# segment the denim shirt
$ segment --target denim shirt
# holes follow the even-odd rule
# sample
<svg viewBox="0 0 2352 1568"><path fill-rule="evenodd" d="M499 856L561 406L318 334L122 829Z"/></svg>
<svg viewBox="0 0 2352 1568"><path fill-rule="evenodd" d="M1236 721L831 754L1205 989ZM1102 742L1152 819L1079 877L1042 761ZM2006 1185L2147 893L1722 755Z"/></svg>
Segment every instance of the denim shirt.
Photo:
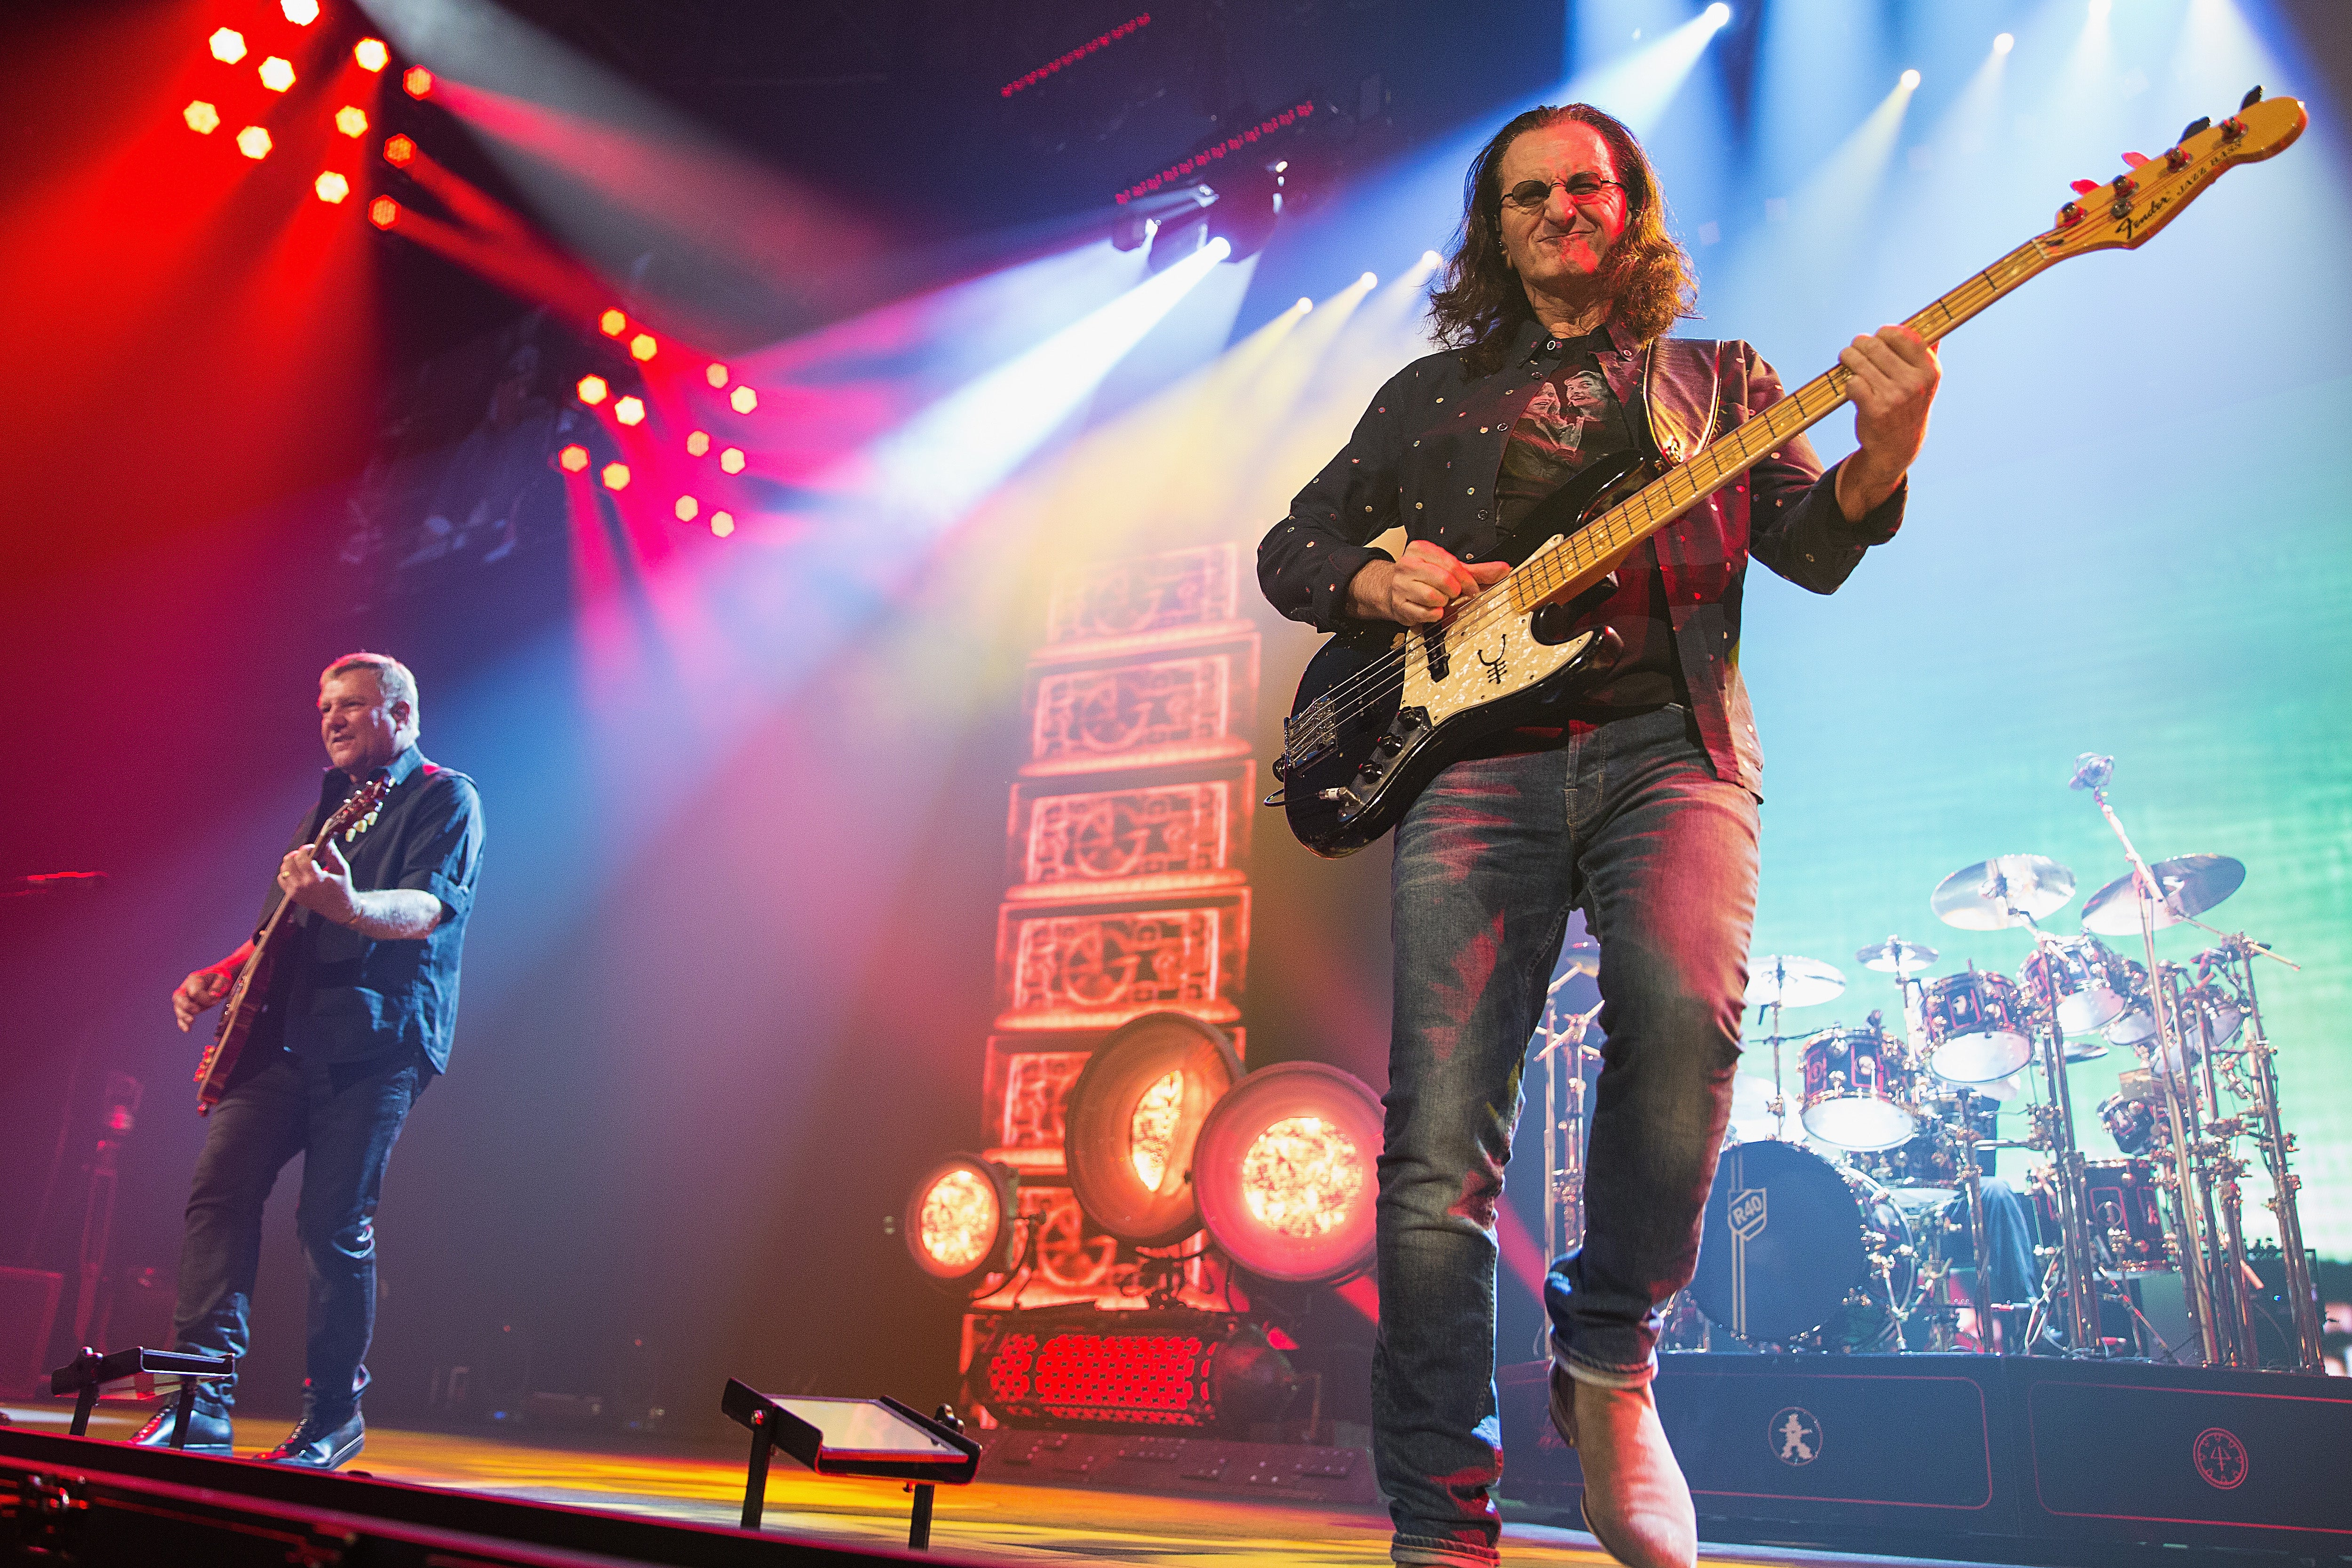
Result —
<svg viewBox="0 0 2352 1568"><path fill-rule="evenodd" d="M269 991L269 1009L285 1047L298 1055L335 1063L357 1061L421 1047L436 1072L446 1070L458 995L459 960L480 865L484 825L476 787L469 777L431 763L412 745L384 772L393 786L372 822L354 838L337 838L357 890L412 889L432 893L444 906L441 922L423 939L373 940L299 907L289 914ZM357 784L339 769L329 768L322 779L319 802L304 818L287 848L305 845ZM284 896L273 882L260 917L264 924Z"/></svg>
<svg viewBox="0 0 2352 1568"><path fill-rule="evenodd" d="M1346 447L1294 497L1289 515L1262 540L1257 561L1263 592L1280 612L1331 632L1357 623L1347 612L1347 584L1368 562L1394 558L1366 542L1396 526L1470 562L1506 554L1495 532L1495 488L1512 429L1564 347L1534 319L1524 323L1494 375L1470 377L1458 350L1430 355L1405 366L1377 392ZM1762 755L1739 665L1740 593L1749 557L1807 591L1828 594L1845 581L1868 547L1894 538L1902 519L1908 483L1856 523L1846 520L1811 444L1800 434L1654 536L1676 648L1698 728L1716 774L1760 796ZM1777 402L1784 393L1778 374L1745 342L1658 341L1654 364L1629 333L1612 322L1600 368L1651 456L1662 446L1688 456L1712 425L1717 435Z"/></svg>

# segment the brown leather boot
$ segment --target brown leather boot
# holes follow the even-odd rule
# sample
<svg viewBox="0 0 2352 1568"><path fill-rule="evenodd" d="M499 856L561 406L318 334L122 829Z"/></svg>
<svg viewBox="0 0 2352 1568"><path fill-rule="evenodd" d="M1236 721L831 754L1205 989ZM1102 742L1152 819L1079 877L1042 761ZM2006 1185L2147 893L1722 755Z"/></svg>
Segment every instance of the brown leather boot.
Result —
<svg viewBox="0 0 2352 1568"><path fill-rule="evenodd" d="M1556 1364L1550 1373L1550 1416L1563 1440L1577 1451L1584 1477L1582 1509L1587 1528L1608 1553L1626 1568L1695 1568L1696 1557L1696 1517L1690 1493L1662 1426L1649 1387L1617 1389L1576 1381Z"/></svg>

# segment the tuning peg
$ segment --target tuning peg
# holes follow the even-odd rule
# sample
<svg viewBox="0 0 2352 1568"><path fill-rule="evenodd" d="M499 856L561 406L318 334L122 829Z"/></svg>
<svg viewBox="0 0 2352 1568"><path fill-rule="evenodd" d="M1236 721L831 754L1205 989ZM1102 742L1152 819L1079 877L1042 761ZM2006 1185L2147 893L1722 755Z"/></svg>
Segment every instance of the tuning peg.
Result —
<svg viewBox="0 0 2352 1568"><path fill-rule="evenodd" d="M2134 152L2126 152L2120 156L2128 169L2137 169L2151 161L2147 156Z"/></svg>
<svg viewBox="0 0 2352 1568"><path fill-rule="evenodd" d="M2179 140L2184 141L2210 128L2212 122L2210 117L2200 117L2185 126Z"/></svg>
<svg viewBox="0 0 2352 1568"><path fill-rule="evenodd" d="M2070 188L2077 193L2086 195L2101 188L2103 182L2087 179L2077 179L2070 183Z"/></svg>
<svg viewBox="0 0 2352 1568"><path fill-rule="evenodd" d="M2263 99L2263 89L2259 84L2249 90L2241 102L2241 110L2250 109Z"/></svg>

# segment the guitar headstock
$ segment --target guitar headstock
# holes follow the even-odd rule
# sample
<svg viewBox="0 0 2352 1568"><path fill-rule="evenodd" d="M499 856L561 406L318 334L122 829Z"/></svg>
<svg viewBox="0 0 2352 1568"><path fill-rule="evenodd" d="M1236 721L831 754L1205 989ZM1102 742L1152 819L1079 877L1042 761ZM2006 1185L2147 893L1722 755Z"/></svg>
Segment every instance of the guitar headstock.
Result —
<svg viewBox="0 0 2352 1568"><path fill-rule="evenodd" d="M389 792L390 785L385 779L372 779L356 791L340 806L321 830L321 840L339 833L379 805Z"/></svg>
<svg viewBox="0 0 2352 1568"><path fill-rule="evenodd" d="M2263 99L2258 87L2248 94L2238 112L2216 125L2201 119L2187 127L2178 145L2152 160L2126 154L2126 170L2109 183L2075 181L2076 197L2060 207L2055 227L2039 236L2038 246L2052 261L2093 250L2137 247L2162 227L2231 166L2269 159L2294 142L2309 122L2303 103L2292 98Z"/></svg>

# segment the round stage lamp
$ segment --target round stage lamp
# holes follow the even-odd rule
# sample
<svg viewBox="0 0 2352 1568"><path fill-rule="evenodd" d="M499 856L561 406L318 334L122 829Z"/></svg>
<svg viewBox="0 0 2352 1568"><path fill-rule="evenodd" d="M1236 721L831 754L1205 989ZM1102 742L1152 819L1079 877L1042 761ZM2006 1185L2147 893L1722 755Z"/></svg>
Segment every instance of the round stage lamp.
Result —
<svg viewBox="0 0 2352 1568"><path fill-rule="evenodd" d="M1065 1155L1073 1195L1087 1216L1104 1231L1135 1246L1161 1247L1178 1244L1199 1229L1200 1217L1192 1188L1194 1143L1211 1109L1243 1074L1238 1059L1221 1030L1186 1014L1167 1011L1144 1014L1120 1027L1097 1046L1065 1099Z"/></svg>
<svg viewBox="0 0 2352 1568"><path fill-rule="evenodd" d="M954 1290L967 1290L991 1273L1001 1273L1012 1268L1017 1232L1017 1178L1008 1167L973 1155L958 1154L929 1170L914 1186L904 1215L904 1236L914 1262L932 1281Z"/></svg>
<svg viewBox="0 0 2352 1568"><path fill-rule="evenodd" d="M1356 1077L1321 1063L1292 1062L1272 1066L1248 1075L1209 1113L1193 1152L1194 1179L1202 1222L1212 1240L1244 1270L1270 1281L1297 1283L1335 1282L1361 1272L1374 1260L1377 1159L1383 1144L1383 1113L1376 1095Z"/></svg>

